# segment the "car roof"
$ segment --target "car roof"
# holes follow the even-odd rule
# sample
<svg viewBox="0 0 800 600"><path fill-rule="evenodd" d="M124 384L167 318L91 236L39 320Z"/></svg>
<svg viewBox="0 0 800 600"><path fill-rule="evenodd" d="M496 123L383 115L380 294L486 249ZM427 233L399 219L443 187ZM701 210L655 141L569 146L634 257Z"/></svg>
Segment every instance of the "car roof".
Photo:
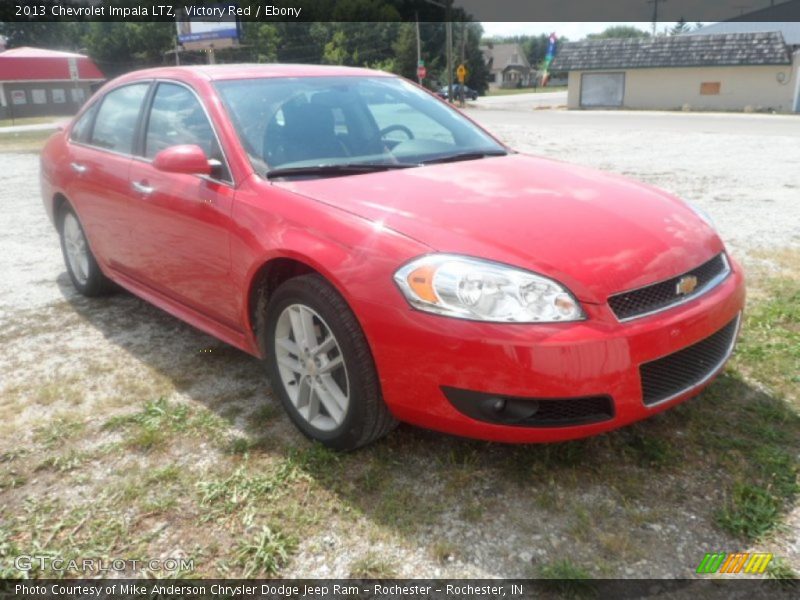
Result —
<svg viewBox="0 0 800 600"><path fill-rule="evenodd" d="M127 82L141 79L164 78L173 78L187 81L200 79L209 81L224 80L281 77L350 77L355 76L388 77L396 77L393 74L372 69L338 66L320 65L284 64L266 64L255 63L249 64L200 65L163 67L147 69L131 72L116 79L115 82Z"/></svg>

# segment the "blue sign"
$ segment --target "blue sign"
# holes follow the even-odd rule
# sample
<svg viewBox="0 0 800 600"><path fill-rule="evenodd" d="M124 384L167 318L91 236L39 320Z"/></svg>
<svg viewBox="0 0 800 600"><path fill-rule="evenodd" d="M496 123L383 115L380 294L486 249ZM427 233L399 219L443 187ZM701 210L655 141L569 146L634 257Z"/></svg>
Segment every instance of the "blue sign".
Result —
<svg viewBox="0 0 800 600"><path fill-rule="evenodd" d="M240 34L239 24L236 17L238 5L227 3L225 4L214 4L199 6L190 6L191 12L185 12L177 22L178 36L179 43L198 42L221 39L238 39Z"/></svg>

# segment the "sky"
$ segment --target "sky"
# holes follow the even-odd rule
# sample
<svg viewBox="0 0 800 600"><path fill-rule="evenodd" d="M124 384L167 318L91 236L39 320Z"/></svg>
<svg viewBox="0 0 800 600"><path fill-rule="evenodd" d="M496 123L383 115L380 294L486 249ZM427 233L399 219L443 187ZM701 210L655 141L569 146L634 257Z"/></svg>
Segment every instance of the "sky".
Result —
<svg viewBox="0 0 800 600"><path fill-rule="evenodd" d="M624 25L636 27L651 32L652 23L648 22L483 22L484 35L488 37L492 36L535 35L556 32L559 37L564 36L571 40L576 41L584 38L587 34L599 32L611 26ZM659 23L659 29L666 27L671 27L674 23Z"/></svg>

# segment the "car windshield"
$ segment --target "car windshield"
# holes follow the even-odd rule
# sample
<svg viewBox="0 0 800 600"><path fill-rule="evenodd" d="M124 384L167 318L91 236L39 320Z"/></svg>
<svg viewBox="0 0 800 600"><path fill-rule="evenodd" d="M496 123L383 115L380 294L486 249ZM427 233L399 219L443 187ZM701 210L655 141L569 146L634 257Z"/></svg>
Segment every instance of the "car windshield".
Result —
<svg viewBox="0 0 800 600"><path fill-rule="evenodd" d="M218 81L216 85L233 123L256 171L266 175L270 172L290 173L292 169L307 175L313 167L325 167L318 176L333 175L337 166L348 167L358 166L363 169L338 170L340 174L367 171L367 167L416 166L428 162L445 162L449 160L469 160L507 153L502 146L460 114L404 80L393 77L347 77L266 78Z"/></svg>

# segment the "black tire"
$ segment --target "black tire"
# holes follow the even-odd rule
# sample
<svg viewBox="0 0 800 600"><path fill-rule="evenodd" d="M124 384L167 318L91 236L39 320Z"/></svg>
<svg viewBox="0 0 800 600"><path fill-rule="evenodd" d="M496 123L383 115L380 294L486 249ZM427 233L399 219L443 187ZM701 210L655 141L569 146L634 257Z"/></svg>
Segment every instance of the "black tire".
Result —
<svg viewBox="0 0 800 600"><path fill-rule="evenodd" d="M315 274L295 277L282 284L274 293L269 301L263 334L268 374L273 388L293 422L304 435L333 449L343 451L353 450L368 444L382 437L396 427L397 423L384 403L372 355L362 330L350 308L340 294L320 276ZM321 317L339 345L349 384L349 402L341 423L332 430L323 430L316 427L303 417L290 399L289 393L279 371L276 349L276 331L280 316L289 306L298 304L309 308Z"/></svg>
<svg viewBox="0 0 800 600"><path fill-rule="evenodd" d="M102 272L92 252L81 223L76 213L69 204L64 204L58 215L58 228L62 253L67 271L74 287L81 294L88 297L95 297L108 294L115 290L115 286ZM87 272L85 277L79 276L74 270L68 256L67 243L65 233L65 224L68 217L73 217L86 244L87 262Z"/></svg>

